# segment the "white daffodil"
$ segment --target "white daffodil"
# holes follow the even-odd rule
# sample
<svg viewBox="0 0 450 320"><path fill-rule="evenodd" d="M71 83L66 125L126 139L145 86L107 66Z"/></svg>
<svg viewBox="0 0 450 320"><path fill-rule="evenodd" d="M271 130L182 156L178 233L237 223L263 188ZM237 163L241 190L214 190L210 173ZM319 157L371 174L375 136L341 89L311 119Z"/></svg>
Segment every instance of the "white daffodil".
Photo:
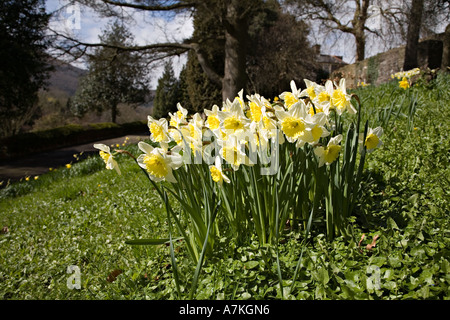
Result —
<svg viewBox="0 0 450 320"><path fill-rule="evenodd" d="M276 117L277 117L281 128L287 140L291 143L296 143L296 147L302 147L306 142L311 140L310 136L311 132L306 129L311 129L311 124L306 122L305 120L308 114L306 108L307 108L302 99L300 101L291 106L291 107L288 111L284 111L280 110L275 111Z"/></svg>
<svg viewBox="0 0 450 320"><path fill-rule="evenodd" d="M226 140L221 141L220 145L221 147L219 153L221 156L236 172L241 164L248 165L252 165L252 164L246 154L242 151L242 147L243 147L241 138L235 135L229 135Z"/></svg>
<svg viewBox="0 0 450 320"><path fill-rule="evenodd" d="M364 137L364 135L362 132L359 136L359 141L362 145L363 142L366 149L368 153L373 152L374 150L382 145L381 136L383 135L383 131L382 127L378 127L374 129L370 128L368 128L368 130L367 135L365 141L363 141Z"/></svg>
<svg viewBox="0 0 450 320"><path fill-rule="evenodd" d="M150 145L142 141L138 143L139 149L145 153L140 155L137 159L139 166L146 170L152 180L156 182L159 182L164 180L173 183L177 182L174 176L172 171L178 169L182 164L182 159L181 155L173 151L169 151L167 145L163 143L163 148L155 148Z"/></svg>
<svg viewBox="0 0 450 320"><path fill-rule="evenodd" d="M284 103L287 109L290 109L291 106L298 102L300 97L301 97L301 92L297 87L294 81L293 80L290 82L291 92L287 91L281 93L280 96L281 99L284 100Z"/></svg>
<svg viewBox="0 0 450 320"><path fill-rule="evenodd" d="M245 116L242 108L241 108L239 103L233 103L228 111L219 111L218 116L220 123L220 129L226 134L236 134L244 132L248 127L250 120Z"/></svg>
<svg viewBox="0 0 450 320"><path fill-rule="evenodd" d="M171 139L168 132L168 123L166 119L165 118L159 119L161 120L156 120L150 116L148 116L148 126L150 130L151 133L150 138L153 142L160 142L158 143L164 142L168 143L172 140Z"/></svg>
<svg viewBox="0 0 450 320"><path fill-rule="evenodd" d="M177 112L173 113L173 114L169 112L170 121L169 124L170 126L178 128L180 124L181 123L186 122L186 118L188 114L188 110L182 107L180 103L177 103Z"/></svg>
<svg viewBox="0 0 450 320"><path fill-rule="evenodd" d="M333 92L331 99L331 108L334 108L339 115L343 113L345 111L349 112L350 114L354 114L357 112L355 108L353 106L350 100L351 100L351 95L347 94L346 89L345 79L341 78L339 85L336 85L336 89Z"/></svg>
<svg viewBox="0 0 450 320"><path fill-rule="evenodd" d="M317 89L317 93L315 99L313 99L315 110L311 107L310 112L312 114L321 112L325 112L328 116L330 110L331 102L334 90L333 84L331 80L327 80L324 86L318 86Z"/></svg>
<svg viewBox="0 0 450 320"><path fill-rule="evenodd" d="M206 119L205 126L211 130L212 131L216 130L218 129L220 125L220 121L218 117L219 107L216 105L215 104L212 108L212 110L204 110L204 112L207 118Z"/></svg>
<svg viewBox="0 0 450 320"><path fill-rule="evenodd" d="M331 138L326 147L320 146L314 148L314 153L318 156L319 160L319 167L323 166L324 164L329 165L335 161L338 157L342 147L341 148L340 143L342 139L342 135L340 134L336 136L332 138Z"/></svg>
<svg viewBox="0 0 450 320"><path fill-rule="evenodd" d="M317 93L320 89L318 88L321 86L316 83L307 79L304 79L304 81L306 85L306 89L302 90L299 95L299 97L309 97L310 100L314 100L316 98L317 94Z"/></svg>
<svg viewBox="0 0 450 320"><path fill-rule="evenodd" d="M327 122L327 117L324 112L320 112L312 115L308 113L304 121L307 125L306 132L303 140L311 144L317 143L321 137L325 137L329 135L329 131L324 127Z"/></svg>
<svg viewBox="0 0 450 320"><path fill-rule="evenodd" d="M106 168L110 170L115 169L118 174L121 174L120 169L116 161L110 151L110 147L106 145L102 144L93 144L94 148L101 150L99 152L100 156L106 164Z"/></svg>
<svg viewBox="0 0 450 320"><path fill-rule="evenodd" d="M214 182L218 183L221 185L222 185L224 180L226 183L230 183L230 179L223 173L221 162L221 158L218 156L216 156L215 161L215 165L210 165L209 167L211 175L212 178Z"/></svg>

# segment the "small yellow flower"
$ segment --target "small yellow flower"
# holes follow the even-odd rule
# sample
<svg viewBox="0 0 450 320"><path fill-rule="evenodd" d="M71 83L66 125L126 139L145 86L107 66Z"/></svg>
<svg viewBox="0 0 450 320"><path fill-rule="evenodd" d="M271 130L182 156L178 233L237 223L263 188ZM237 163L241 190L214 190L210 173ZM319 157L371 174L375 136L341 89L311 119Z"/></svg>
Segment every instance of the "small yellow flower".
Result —
<svg viewBox="0 0 450 320"><path fill-rule="evenodd" d="M25 181L29 181L30 179L30 177L28 175L26 178L25 176Z"/></svg>
<svg viewBox="0 0 450 320"><path fill-rule="evenodd" d="M399 83L399 87L405 89L405 90L409 88L410 86L410 85L406 77L403 77L401 81Z"/></svg>
<svg viewBox="0 0 450 320"><path fill-rule="evenodd" d="M35 176L34 179L34 180L38 180L39 178L39 176Z"/></svg>
<svg viewBox="0 0 450 320"><path fill-rule="evenodd" d="M70 169L72 166L70 163L65 165L67 169Z"/></svg>

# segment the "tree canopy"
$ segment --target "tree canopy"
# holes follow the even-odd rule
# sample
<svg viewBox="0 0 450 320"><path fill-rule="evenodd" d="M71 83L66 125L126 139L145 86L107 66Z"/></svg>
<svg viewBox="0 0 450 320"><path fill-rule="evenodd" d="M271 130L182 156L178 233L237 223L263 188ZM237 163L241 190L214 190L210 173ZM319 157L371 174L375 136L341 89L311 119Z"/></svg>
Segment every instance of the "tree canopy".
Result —
<svg viewBox="0 0 450 320"><path fill-rule="evenodd" d="M1 3L0 10L0 136L6 136L16 134L22 127L26 123L32 119L37 110L38 94L39 89L44 88L51 68L46 50L49 45L49 41L44 34L49 20L49 15L45 13L44 0L8 0Z"/></svg>

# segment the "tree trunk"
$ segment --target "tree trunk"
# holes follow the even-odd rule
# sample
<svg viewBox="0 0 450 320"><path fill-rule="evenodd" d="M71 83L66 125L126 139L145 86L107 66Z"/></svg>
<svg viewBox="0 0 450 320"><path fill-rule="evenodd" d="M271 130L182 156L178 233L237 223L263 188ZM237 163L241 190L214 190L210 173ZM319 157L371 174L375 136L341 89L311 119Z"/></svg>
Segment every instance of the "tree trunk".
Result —
<svg viewBox="0 0 450 320"><path fill-rule="evenodd" d="M443 43L443 52L442 57L441 70L446 71L450 71L448 68L450 67L450 24L448 24L445 31Z"/></svg>
<svg viewBox="0 0 450 320"><path fill-rule="evenodd" d="M248 32L248 25L246 17L239 17L240 13L238 9L238 1L233 1L228 4L225 34L225 49L224 76L222 82L222 97L224 101L227 99L233 100L239 91L245 87L247 79L246 66L247 47L246 47Z"/></svg>
<svg viewBox="0 0 450 320"><path fill-rule="evenodd" d="M116 123L117 114L118 114L117 110L118 104L114 103L111 108L111 117L112 123Z"/></svg>
<svg viewBox="0 0 450 320"><path fill-rule="evenodd" d="M407 41L405 51L405 58L403 68L404 71L410 70L414 68L418 67L417 53L420 33L422 14L423 9L424 5L424 0L412 0L412 6L411 11L409 16L407 36Z"/></svg>
<svg viewBox="0 0 450 320"><path fill-rule="evenodd" d="M361 32L357 32L355 33L356 51L356 61L361 61L365 59L365 39L364 30Z"/></svg>

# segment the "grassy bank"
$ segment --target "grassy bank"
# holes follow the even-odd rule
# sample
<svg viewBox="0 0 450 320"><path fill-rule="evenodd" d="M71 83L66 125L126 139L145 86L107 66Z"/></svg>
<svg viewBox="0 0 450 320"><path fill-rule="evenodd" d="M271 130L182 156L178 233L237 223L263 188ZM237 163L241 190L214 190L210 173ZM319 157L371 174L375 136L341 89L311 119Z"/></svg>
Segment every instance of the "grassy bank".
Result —
<svg viewBox="0 0 450 320"><path fill-rule="evenodd" d="M260 246L255 235L249 235L246 243L238 245L226 237L219 238L214 252L203 267L195 295L197 299L376 299L450 299L448 288L450 282L449 171L450 76L443 75L429 83L421 83L405 91L394 82L378 87L365 87L357 90L363 106L361 117L372 120L372 126L383 125L383 146L368 158L363 181L363 194L350 221L352 240L346 241L340 237L328 242L320 227L313 229L307 246L302 245L302 234L298 229L286 227L278 247L284 293L280 291L279 280L274 246ZM131 246L124 243L129 239L167 237L168 227L163 203L133 160L124 154L117 157L123 175L105 169L100 157L94 157L41 176L36 180L15 183L0 191L0 227L4 227L0 237L0 299L178 299L168 246ZM175 249L183 298L188 296L195 267L188 258L183 242L176 242ZM69 266L77 266L80 271L81 289L70 289L67 284ZM295 284L291 280L301 254L302 259ZM136 156L141 152L132 145L125 148ZM366 216L368 221L360 221L359 216Z"/></svg>

